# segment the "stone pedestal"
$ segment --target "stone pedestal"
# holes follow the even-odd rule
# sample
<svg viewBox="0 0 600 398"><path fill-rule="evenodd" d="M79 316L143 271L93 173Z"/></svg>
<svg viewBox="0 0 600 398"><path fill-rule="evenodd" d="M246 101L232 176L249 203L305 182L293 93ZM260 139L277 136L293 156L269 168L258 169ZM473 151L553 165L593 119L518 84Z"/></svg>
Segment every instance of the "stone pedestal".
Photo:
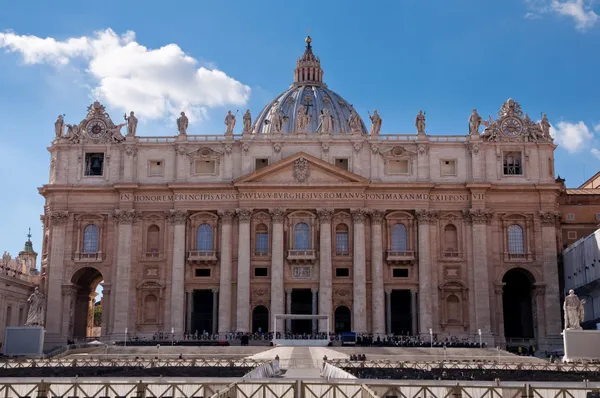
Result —
<svg viewBox="0 0 600 398"><path fill-rule="evenodd" d="M596 330L563 330L564 356L562 360L566 362L580 360L600 360L600 331Z"/></svg>
<svg viewBox="0 0 600 398"><path fill-rule="evenodd" d="M39 326L24 326L20 327L6 327L5 336L3 347L3 354L9 356L19 356L40 357L43 355L44 337L45 332L43 327Z"/></svg>

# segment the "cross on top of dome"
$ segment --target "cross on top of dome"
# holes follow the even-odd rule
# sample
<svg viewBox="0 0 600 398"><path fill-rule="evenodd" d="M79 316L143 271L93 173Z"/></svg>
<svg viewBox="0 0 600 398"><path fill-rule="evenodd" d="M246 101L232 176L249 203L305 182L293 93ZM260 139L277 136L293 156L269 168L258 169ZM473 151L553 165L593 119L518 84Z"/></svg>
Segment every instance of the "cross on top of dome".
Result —
<svg viewBox="0 0 600 398"><path fill-rule="evenodd" d="M305 40L306 44L306 48L302 57L297 60L297 65L294 74L294 85L316 85L318 86L323 85L323 71L320 66L320 59L312 53L312 40L309 35Z"/></svg>

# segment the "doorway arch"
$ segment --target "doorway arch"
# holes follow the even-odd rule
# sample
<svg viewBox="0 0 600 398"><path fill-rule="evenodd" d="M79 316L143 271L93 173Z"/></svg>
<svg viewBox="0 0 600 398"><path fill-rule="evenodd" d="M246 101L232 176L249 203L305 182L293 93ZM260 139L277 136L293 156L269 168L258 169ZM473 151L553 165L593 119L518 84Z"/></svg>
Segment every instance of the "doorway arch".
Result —
<svg viewBox="0 0 600 398"><path fill-rule="evenodd" d="M269 312L267 308L262 305L258 305L253 309L252 316L252 331L255 333L264 333L268 332L269 318Z"/></svg>
<svg viewBox="0 0 600 398"><path fill-rule="evenodd" d="M506 272L502 280L504 284L502 297L503 303L504 335L506 339L516 338L521 339L531 339L535 338L535 324L533 294L535 280L532 274L528 271L522 268L513 268Z"/></svg>
<svg viewBox="0 0 600 398"><path fill-rule="evenodd" d="M351 312L349 308L345 306L340 306L335 309L334 316L334 329L335 333L352 332L351 321Z"/></svg>
<svg viewBox="0 0 600 398"><path fill-rule="evenodd" d="M91 267L85 267L76 271L73 275L71 279L74 289L72 299L72 318L70 323L73 329L68 332L70 336L75 339L83 339L94 336L94 323L97 295L96 290L104 278L101 272L95 268ZM95 323L98 324L98 319ZM106 334L106 331L101 332Z"/></svg>

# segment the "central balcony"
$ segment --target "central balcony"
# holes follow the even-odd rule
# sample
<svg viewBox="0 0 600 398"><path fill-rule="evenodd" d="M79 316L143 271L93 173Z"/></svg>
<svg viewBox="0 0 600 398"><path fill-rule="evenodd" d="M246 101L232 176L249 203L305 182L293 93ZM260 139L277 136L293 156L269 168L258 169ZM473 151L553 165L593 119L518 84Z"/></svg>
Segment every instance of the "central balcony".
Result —
<svg viewBox="0 0 600 398"><path fill-rule="evenodd" d="M103 258L102 252L98 251L99 252L76 252L75 254L74 261L77 262L102 262Z"/></svg>
<svg viewBox="0 0 600 398"><path fill-rule="evenodd" d="M316 259L316 251L309 249L307 250L288 250L288 254L287 259L289 262L304 263L313 263Z"/></svg>
<svg viewBox="0 0 600 398"><path fill-rule="evenodd" d="M415 259L414 251L406 251L388 250L387 253L386 260L388 264L399 264L414 263Z"/></svg>
<svg viewBox="0 0 600 398"><path fill-rule="evenodd" d="M188 254L188 259L187 259L189 263L200 264L215 264L218 260L216 251L189 251Z"/></svg>

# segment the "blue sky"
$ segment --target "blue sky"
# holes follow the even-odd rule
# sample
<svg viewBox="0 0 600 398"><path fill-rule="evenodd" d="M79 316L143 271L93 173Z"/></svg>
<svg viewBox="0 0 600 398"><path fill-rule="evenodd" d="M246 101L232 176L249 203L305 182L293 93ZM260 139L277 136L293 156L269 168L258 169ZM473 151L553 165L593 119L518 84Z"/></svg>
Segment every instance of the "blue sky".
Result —
<svg viewBox="0 0 600 398"><path fill-rule="evenodd" d="M49 155L46 149L53 137L55 116L65 113L66 123L79 123L92 100L101 99L117 122L125 111L135 110L140 120L138 135L175 135L175 115L184 108L191 117L190 134L218 134L223 132L223 118L228 109L250 109L253 115L291 83L296 58L302 54L308 29L312 37L314 51L321 59L326 82L367 118L367 112L377 108L383 119L382 133L414 133L414 117L420 109L427 110L427 129L430 134L466 134L470 109L477 108L482 116L495 115L503 101L512 96L534 120L543 112L547 113L558 145L555 169L573 188L597 171L600 157L600 22L598 1L576 0L429 1L425 0L353 1L196 1L167 3L163 1L46 2L21 0L0 2L0 174L3 190L0 200L0 249L16 253L23 248L28 226L32 227L34 247L41 251L41 227L39 219L44 203L36 190L48 180Z"/></svg>

